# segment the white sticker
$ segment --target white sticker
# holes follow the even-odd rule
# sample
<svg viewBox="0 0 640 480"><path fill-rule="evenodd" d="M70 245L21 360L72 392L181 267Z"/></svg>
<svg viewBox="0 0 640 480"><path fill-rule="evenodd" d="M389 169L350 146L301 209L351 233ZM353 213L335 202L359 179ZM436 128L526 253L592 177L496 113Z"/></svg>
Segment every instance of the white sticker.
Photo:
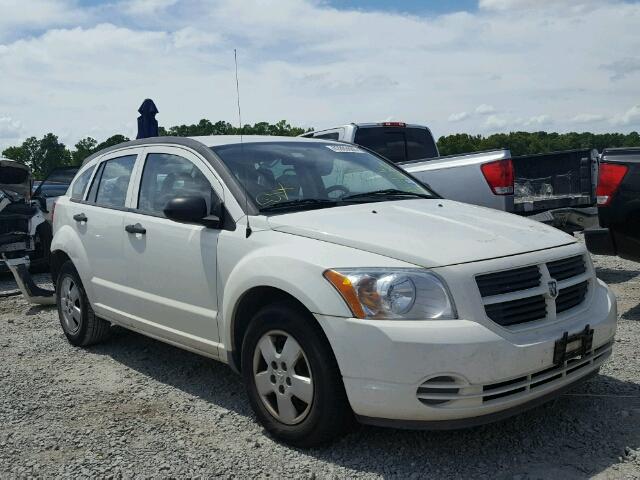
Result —
<svg viewBox="0 0 640 480"><path fill-rule="evenodd" d="M326 145L326 147L335 152L342 153L365 153L364 151L355 146L349 145Z"/></svg>

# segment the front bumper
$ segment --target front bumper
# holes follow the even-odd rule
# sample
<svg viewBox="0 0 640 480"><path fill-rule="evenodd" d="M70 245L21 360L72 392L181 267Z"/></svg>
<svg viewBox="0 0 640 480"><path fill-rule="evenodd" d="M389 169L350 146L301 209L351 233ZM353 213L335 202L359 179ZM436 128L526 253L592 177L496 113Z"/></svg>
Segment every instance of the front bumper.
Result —
<svg viewBox="0 0 640 480"><path fill-rule="evenodd" d="M598 282L590 308L580 315L513 335L503 334L500 329L469 320L425 321L377 321L339 318L316 315L332 346L342 374L347 395L354 413L365 422L380 424L396 423L400 426L421 424L438 428L454 428L499 418L501 413L513 414L570 386L597 370L611 354L617 318L615 297L604 283ZM566 332L572 334L582 331L588 323L593 330L592 350L578 359L571 359L559 365L553 363L555 343Z"/></svg>

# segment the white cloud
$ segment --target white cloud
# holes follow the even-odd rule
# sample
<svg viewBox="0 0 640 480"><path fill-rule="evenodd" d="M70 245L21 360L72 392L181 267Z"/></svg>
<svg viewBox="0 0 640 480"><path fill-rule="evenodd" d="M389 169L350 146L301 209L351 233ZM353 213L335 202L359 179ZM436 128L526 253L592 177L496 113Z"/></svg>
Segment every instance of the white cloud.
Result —
<svg viewBox="0 0 640 480"><path fill-rule="evenodd" d="M470 116L468 112L463 111L463 112L454 113L450 115L449 114L448 121L451 122L457 122L462 121L466 119Z"/></svg>
<svg viewBox="0 0 640 480"><path fill-rule="evenodd" d="M0 40L8 37L21 29L33 30L43 28L49 28L53 26L62 26L78 24L86 20L89 13L77 7L74 1L70 0L0 0Z"/></svg>
<svg viewBox="0 0 640 480"><path fill-rule="evenodd" d="M502 11L514 10L556 8L566 10L569 8L579 10L604 2L601 0L479 0L479 8L487 10Z"/></svg>
<svg viewBox="0 0 640 480"><path fill-rule="evenodd" d="M80 8L75 0L0 0L0 112L25 124L20 136L67 131L74 141L91 129L97 139L119 132L131 135L140 101L151 96L160 108L159 121L164 127L203 119L236 121L233 48L238 48L239 72L244 122L287 120L297 125L323 127L357 121L374 121L389 115L407 122L429 124L437 137L463 128L470 133L484 133L496 129L552 125L560 131L582 128L594 131L615 128L625 132L635 127L633 112L619 115L638 103L637 74L624 74L613 83L610 72L602 63L634 67L625 60L637 58L637 27L640 23L640 3L577 1L576 5L588 5L578 16L566 1L538 2L523 14L534 3L523 1L482 0L480 11L426 16L334 9L322 0L281 0L273 3L260 0L138 0L127 9L115 1L102 7ZM584 116L585 107L607 118L617 117L612 123ZM9 142L0 139L0 148ZM153 14L140 14L148 8Z"/></svg>
<svg viewBox="0 0 640 480"><path fill-rule="evenodd" d="M574 116L570 120L571 123L580 124L584 124L601 122L607 118L603 115L597 114L583 113Z"/></svg>
<svg viewBox="0 0 640 480"><path fill-rule="evenodd" d="M499 130L508 125L508 120L504 118L497 115L489 115L485 121L484 126L489 130Z"/></svg>
<svg viewBox="0 0 640 480"><path fill-rule="evenodd" d="M127 0L120 3L120 5L127 13L135 15L141 15L154 14L166 9L176 4L180 0Z"/></svg>
<svg viewBox="0 0 640 480"><path fill-rule="evenodd" d="M13 139L18 138L22 129L22 125L20 121L15 120L10 117L0 116L0 139Z"/></svg>
<svg viewBox="0 0 640 480"><path fill-rule="evenodd" d="M521 124L526 127L539 126L537 127L551 124L553 119L548 115L544 114L530 117Z"/></svg>
<svg viewBox="0 0 640 480"><path fill-rule="evenodd" d="M486 115L491 114L496 112L496 109L491 105L485 104L481 104L475 109L475 113L481 115Z"/></svg>
<svg viewBox="0 0 640 480"><path fill-rule="evenodd" d="M621 114L614 116L611 121L612 124L618 126L640 126L640 104L636 104L629 109L625 112Z"/></svg>

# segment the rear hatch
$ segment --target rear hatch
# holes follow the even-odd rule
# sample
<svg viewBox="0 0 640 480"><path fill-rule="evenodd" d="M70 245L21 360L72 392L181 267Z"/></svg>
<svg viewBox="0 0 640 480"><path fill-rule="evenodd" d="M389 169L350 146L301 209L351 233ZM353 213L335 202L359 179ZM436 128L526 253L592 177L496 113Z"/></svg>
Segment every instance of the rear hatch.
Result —
<svg viewBox="0 0 640 480"><path fill-rule="evenodd" d="M358 125L354 139L354 143L369 149L385 157L395 163L438 157L437 148L430 130L424 126L410 125L400 122L385 122L380 124Z"/></svg>
<svg viewBox="0 0 640 480"><path fill-rule="evenodd" d="M576 208L592 207L596 204L596 186L598 154L596 150L588 149L583 149L513 157L515 185L514 212L527 215L554 209L571 207Z"/></svg>

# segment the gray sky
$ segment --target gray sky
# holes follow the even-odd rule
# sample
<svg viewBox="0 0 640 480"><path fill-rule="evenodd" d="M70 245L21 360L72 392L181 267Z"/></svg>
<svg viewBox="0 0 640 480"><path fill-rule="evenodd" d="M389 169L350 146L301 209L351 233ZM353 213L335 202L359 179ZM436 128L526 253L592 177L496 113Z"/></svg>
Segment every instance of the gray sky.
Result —
<svg viewBox="0 0 640 480"><path fill-rule="evenodd" d="M399 120L430 125L436 136L457 132L482 133L517 130L627 132L640 129L640 4L636 2L576 0L490 0L450 2L450 8L416 8L416 2L392 2L395 10L381 9L379 1L360 0L356 8L348 1L260 0L137 0L113 2L94 0L0 0L0 148L19 143L26 137L53 131L70 145L88 134L99 140L118 132L134 137L137 108L146 96L154 99L159 109L158 121L165 126L196 122L201 118L237 122L232 50L237 47L244 123L285 119L297 125L321 128L353 121Z"/></svg>

